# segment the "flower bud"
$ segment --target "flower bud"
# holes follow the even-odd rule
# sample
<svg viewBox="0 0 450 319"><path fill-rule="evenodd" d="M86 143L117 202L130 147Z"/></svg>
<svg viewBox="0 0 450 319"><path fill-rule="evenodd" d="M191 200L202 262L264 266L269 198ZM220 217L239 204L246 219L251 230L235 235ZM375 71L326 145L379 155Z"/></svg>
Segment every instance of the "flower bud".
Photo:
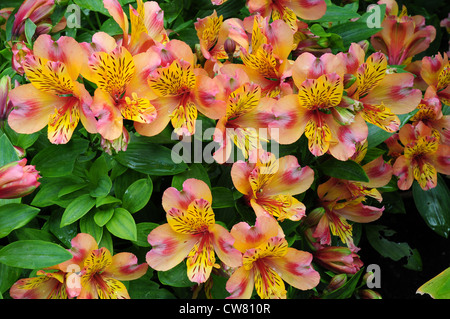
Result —
<svg viewBox="0 0 450 319"><path fill-rule="evenodd" d="M370 289L359 289L357 292L357 296L361 299L382 299L381 295L377 292Z"/></svg>
<svg viewBox="0 0 450 319"><path fill-rule="evenodd" d="M363 264L358 255L346 247L332 246L324 247L313 253L315 259L317 263L330 270L339 273L354 274L359 271Z"/></svg>
<svg viewBox="0 0 450 319"><path fill-rule="evenodd" d="M55 6L54 0L25 0L18 10L15 16L14 22L12 28L12 35L19 38L23 37L25 30L25 20L29 19L38 26L41 22L45 22L46 19L49 19L54 10Z"/></svg>
<svg viewBox="0 0 450 319"><path fill-rule="evenodd" d="M328 285L324 290L324 293L329 293L338 289L344 285L347 281L347 274L338 274L333 277Z"/></svg>
<svg viewBox="0 0 450 319"><path fill-rule="evenodd" d="M116 152L122 151L126 151L130 138L129 139L129 134L125 127L123 127L123 131L121 135L117 139L113 140L109 140L105 139L102 136L101 141L101 146L105 152L109 154L110 155L112 155L112 149Z"/></svg>
<svg viewBox="0 0 450 319"><path fill-rule="evenodd" d="M11 62L13 70L15 70L18 74L22 75L24 74L23 63L24 62L26 57L30 55L32 55L32 51L27 47L25 42L24 41L20 41L13 44L12 48L12 52L13 56Z"/></svg>
<svg viewBox="0 0 450 319"><path fill-rule="evenodd" d="M230 38L227 38L224 43L224 49L227 54L228 54L229 59L232 59L235 51L236 49L236 44L234 40Z"/></svg>
<svg viewBox="0 0 450 319"><path fill-rule="evenodd" d="M2 127L4 121L7 119L8 115L12 108L12 104L9 100L8 97L8 93L11 89L11 80L9 76L3 76L0 80L0 127Z"/></svg>
<svg viewBox="0 0 450 319"><path fill-rule="evenodd" d="M0 167L0 199L8 199L19 198L27 195L34 191L40 184L37 180L40 178L39 173L35 168L35 166L30 165L26 165L27 160L25 158L19 161L13 162Z"/></svg>
<svg viewBox="0 0 450 319"><path fill-rule="evenodd" d="M349 125L354 122L355 116L355 115L350 109L342 107L337 106L333 108L332 113L334 118L339 124L344 125Z"/></svg>

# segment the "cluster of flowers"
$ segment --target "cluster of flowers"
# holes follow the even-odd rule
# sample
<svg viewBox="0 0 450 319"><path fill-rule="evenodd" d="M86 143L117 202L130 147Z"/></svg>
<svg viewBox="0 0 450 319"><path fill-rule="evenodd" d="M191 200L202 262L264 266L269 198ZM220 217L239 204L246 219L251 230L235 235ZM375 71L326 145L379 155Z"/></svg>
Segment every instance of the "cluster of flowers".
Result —
<svg viewBox="0 0 450 319"><path fill-rule="evenodd" d="M354 274L363 266L353 239L351 222L366 223L379 219L384 209L364 204L369 196L382 203L382 194L376 189L387 184L395 174L398 178L398 188L408 190L416 179L424 190L437 186L437 173L450 174L450 154L449 117L442 114L442 104L450 104L450 67L446 53L411 63L412 57L425 50L434 39L435 31L421 16L409 17L404 9L399 15L396 1L380 1L388 6L381 31L371 38L376 52L366 57L367 43L353 43L347 52L336 53L308 51L306 46L316 38L298 18L313 20L321 17L326 11L325 1L247 1L251 16L242 20L235 18L225 19L215 13L196 22L195 27L199 40L199 51L194 53L184 41L169 39L169 31L164 29L163 12L157 3L137 1L137 8L130 7L131 34L128 18L117 0L104 0L104 5L124 33L118 40L103 32L95 32L90 43L78 43L74 38L62 36L55 42L49 34L39 35L31 50L22 45L14 56L17 72L24 74L30 83L17 86L8 92L10 111L7 118L9 126L18 133L31 134L48 126L48 139L55 144L67 143L80 121L88 133L101 135L103 144L118 151L125 151L129 135L122 120L133 121L136 132L145 136L156 136L170 123L179 137L193 135L199 113L218 122L214 139L221 146L213 156L218 163L227 162L234 143L248 160L234 162L231 175L235 188L243 194L257 216L255 226L240 221L229 231L215 221L211 191L205 182L195 179L186 180L181 191L171 187L164 192L162 203L168 222L156 228L147 236L152 248L146 256L147 264L137 264L137 258L128 252L112 256L106 248L98 248L90 234L79 234L71 241L73 258L46 271L40 271L37 277L19 280L11 289L12 298L128 298L126 288L119 280L137 279L146 273L148 265L158 271L169 270L187 258L187 276L193 283L205 283L216 265L216 254L230 277L226 285L231 298L251 298L254 287L261 298L286 298L285 282L298 289L307 290L317 286L321 277L311 264L313 260L336 273ZM387 162L381 156L362 166L370 182L359 182L330 178L316 188L319 201L316 209L306 214L305 205L293 196L308 191L314 180L314 170L307 166L301 167L293 154L279 158L261 149L255 128L278 128L279 134L269 137L281 144L293 144L304 134L308 141L308 149L314 157L328 154L341 161L352 160L361 164L367 150L368 122L394 135L386 141L391 161ZM279 224L286 220L303 221L311 253L290 247ZM4 172L14 170L9 166L0 170L0 195L14 187ZM22 197L38 186L38 173L25 166L23 175L35 177ZM417 110L409 123L402 126L398 116ZM93 97L84 86L87 81L97 86ZM337 236L346 247L332 246L332 236ZM403 65L408 72L398 72L392 65ZM68 265L79 265L80 271L74 273ZM227 135L227 128L233 128L234 136ZM74 274L80 284L72 285Z"/></svg>

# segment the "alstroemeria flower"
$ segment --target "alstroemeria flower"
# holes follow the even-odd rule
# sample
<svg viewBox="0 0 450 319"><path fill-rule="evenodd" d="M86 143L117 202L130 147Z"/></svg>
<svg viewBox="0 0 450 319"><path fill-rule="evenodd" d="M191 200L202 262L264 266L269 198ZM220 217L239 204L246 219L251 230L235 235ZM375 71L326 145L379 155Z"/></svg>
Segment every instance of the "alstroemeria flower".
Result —
<svg viewBox="0 0 450 319"><path fill-rule="evenodd" d="M250 299L254 288L261 299L271 298L286 299L286 291L284 281L297 289L306 290L314 288L320 282L320 274L310 265L313 257L309 252L302 251L289 247L284 235L280 230L277 222L270 216L266 214L257 216L255 226L250 226L243 221L233 226L231 233L235 239L235 245L243 254L242 266L236 269L227 282L226 289L231 294L229 298Z"/></svg>
<svg viewBox="0 0 450 319"><path fill-rule="evenodd" d="M70 251L74 258L53 267L67 273L67 280L72 279L68 276L78 276L79 284L66 285L69 298L77 297L77 299L130 299L125 285L120 281L128 281L138 279L147 273L148 265L145 263L138 264L138 259L134 254L125 252L118 253L112 256L111 252L105 247L99 248L96 241L91 235L84 233L80 233L72 239ZM72 271L78 269L77 273Z"/></svg>
<svg viewBox="0 0 450 319"><path fill-rule="evenodd" d="M197 31L197 35L200 42L200 49L205 59L216 61L220 59L228 59L228 54L225 50L224 46L228 35L227 24L223 20L223 16L218 16L215 9L212 14L202 19L197 18L197 22L194 23L195 29Z"/></svg>
<svg viewBox="0 0 450 319"><path fill-rule="evenodd" d="M188 179L183 184L183 190L179 191L173 187L168 188L163 194L162 205L167 214L167 223L155 228L148 236L148 241L153 248L146 255L147 263L157 271L166 271L176 266L187 257L187 274L190 281L198 283L203 283L208 279L216 261L215 253L224 264L231 267L237 267L241 265L242 254L233 247L234 239L226 229L215 222L215 216L211 207L212 199L211 191L205 182L195 179Z"/></svg>
<svg viewBox="0 0 450 319"><path fill-rule="evenodd" d="M250 152L261 147L258 124L256 120L260 103L261 91L259 86L251 82L245 72L240 69L228 68L229 64L222 67L219 74L213 77L218 86L222 86L221 93L226 104L224 105L227 114L217 121L214 137L214 141L219 143L220 147L213 155L214 159L219 163L225 163L230 157L234 143L242 152L246 160L249 156ZM260 138L266 138L266 136Z"/></svg>
<svg viewBox="0 0 450 319"><path fill-rule="evenodd" d="M90 234L80 233L71 240L71 252L74 257L69 260L37 272L38 277L20 279L10 288L10 296L16 299L65 299L69 298L86 299L130 299L127 290L122 281L128 281L138 279L146 273L148 267L147 263L137 264L137 257L130 253L123 252L113 255L104 247L99 249L95 240Z"/></svg>
<svg viewBox="0 0 450 319"><path fill-rule="evenodd" d="M434 91L435 93L442 103L450 105L450 65L447 54L445 52L442 57L442 55L439 53L433 57L424 57L422 60L422 68L420 74L422 78L430 87L426 90Z"/></svg>
<svg viewBox="0 0 450 319"><path fill-rule="evenodd" d="M354 245L352 235L352 226L348 221L360 223L367 223L377 220L381 215L385 207L380 208L371 206L364 205L362 202L366 199L364 194L356 193L349 188L349 184L345 181L334 178L330 179L318 186L317 192L319 197L320 207L312 212L307 216L307 223L313 226L313 230L312 237L317 239L320 245L331 245L331 235L338 236L342 242L355 252L359 249Z"/></svg>
<svg viewBox="0 0 450 319"><path fill-rule="evenodd" d="M363 263L360 259L358 255L347 247L331 246L325 246L314 252L313 251L314 261L315 261L322 266L336 273L354 274L358 272L363 265Z"/></svg>
<svg viewBox="0 0 450 319"><path fill-rule="evenodd" d="M123 37L120 43L123 46L133 55L144 52L156 42L166 42L168 38L166 31L164 28L164 13L157 2L153 1L144 2L141 0L137 0L137 9L135 9L130 5L129 6L131 30L131 34L128 33L129 29L129 25L128 18L122 8L121 4L116 0L103 0L104 6L123 31Z"/></svg>
<svg viewBox="0 0 450 319"><path fill-rule="evenodd" d="M397 114L404 114L413 111L419 103L422 96L421 90L413 89L414 75L407 73L387 73L387 60L384 54L380 52L372 53L364 63L364 51L359 44L353 43L350 47L348 54L340 54L344 61L347 69L346 74L347 79L353 76L354 82L346 83L346 90L348 98L344 104L354 108L353 112L359 112L366 122L373 124L391 133L395 132L399 129L400 121Z"/></svg>
<svg viewBox="0 0 450 319"><path fill-rule="evenodd" d="M421 122L416 125L405 124L399 132L399 138L404 147L404 153L397 158L393 166L393 172L399 178L398 183L399 189L406 190L410 188L414 180L417 180L420 186L423 190L427 190L433 188L437 185L437 173L450 174L450 146L440 143L439 138L430 127Z"/></svg>
<svg viewBox="0 0 450 319"><path fill-rule="evenodd" d="M66 274L64 271L46 272L43 269L36 272L37 277L24 278L19 280L12 285L9 292L10 296L14 299L68 299L66 280Z"/></svg>
<svg viewBox="0 0 450 319"><path fill-rule="evenodd" d="M10 163L0 167L0 199L9 199L22 197L27 195L34 191L41 183L37 181L41 177L33 165L26 165L27 159L22 159L22 160Z"/></svg>
<svg viewBox="0 0 450 319"><path fill-rule="evenodd" d="M241 46L241 58L244 65L236 65L236 67L241 68L247 73L251 81L259 85L262 89L262 96L276 97L287 92L292 93L292 86L284 81L290 76L290 62L288 58L293 48L294 39L293 32L285 22L281 20L277 20L269 23L267 19L257 15L248 17L244 21L244 26L247 25L248 31L251 35L251 40L250 47L245 47Z"/></svg>
<svg viewBox="0 0 450 319"><path fill-rule="evenodd" d="M151 89L147 86L146 79L149 73L155 69L160 63L159 57L156 53L150 52L146 52L133 56L124 46L116 46L113 50L104 52L103 51L95 52L89 57L88 69L83 69L82 75L97 86L91 108L98 120L97 125L97 129L104 139L113 140L119 138L123 131L123 119L131 120L135 123L150 123L156 118L157 114L156 108L149 101L155 97Z"/></svg>
<svg viewBox="0 0 450 319"><path fill-rule="evenodd" d="M288 219L295 221L300 220L305 214L305 205L295 198L294 195L300 194L306 191L311 185L314 179L314 173L312 169L306 166L301 168L295 156L289 155L276 159L274 154L266 152L252 152L249 162L238 161L234 163L231 172L231 176L236 189L243 194L253 208L257 216L268 213L281 221Z"/></svg>
<svg viewBox="0 0 450 319"><path fill-rule="evenodd" d="M161 66L150 73L147 79L150 87L156 97L152 102L157 109L158 117L151 125L142 124L136 127L137 131L142 135L151 136L155 135L162 131L170 121L175 131L179 135L185 135L187 136L195 134L195 125L198 114L198 111L210 118L217 119L223 116L225 112L223 106L224 102L216 99L216 96L219 92L219 88L203 69L194 67L195 58L189 46L184 42L177 40L172 40L164 45L156 46L149 52L159 52L161 60Z"/></svg>
<svg viewBox="0 0 450 319"><path fill-rule="evenodd" d="M371 37L371 43L376 51L380 51L387 55L389 65L408 65L411 61L412 57L424 51L429 47L430 43L434 41L436 34L436 30L432 25L425 26L425 18L419 15L413 16L407 16L406 9L402 10L401 14L397 17L398 5L397 9L390 11L381 24L382 30ZM381 4L383 1L379 1Z"/></svg>
<svg viewBox="0 0 450 319"><path fill-rule="evenodd" d="M450 130L448 129L450 126L450 115L443 115L442 110L442 105L439 99L435 94L434 90L432 89L426 91L424 97L418 106L418 110L410 120L413 126L417 125L421 121L426 125L439 133L440 143L450 145Z"/></svg>
<svg viewBox="0 0 450 319"><path fill-rule="evenodd" d="M248 0L247 3L250 13L256 13L264 17L272 17L273 21L280 19L288 23L292 29L296 30L297 17L306 20L316 20L322 17L326 11L326 4L324 0L292 0L294 1L286 0Z"/></svg>
<svg viewBox="0 0 450 319"><path fill-rule="evenodd" d="M48 139L55 144L63 144L69 141L80 120L89 133L96 133L96 121L89 107L93 100L82 84L77 81L82 65L87 63L87 57L79 43L70 37L61 36L57 41L53 41L49 35L42 35L34 42L33 54L26 57L23 65L26 76L31 83L19 86L10 91L9 96L14 108L10 114L8 120L10 127L19 133L30 134L39 131L48 124Z"/></svg>

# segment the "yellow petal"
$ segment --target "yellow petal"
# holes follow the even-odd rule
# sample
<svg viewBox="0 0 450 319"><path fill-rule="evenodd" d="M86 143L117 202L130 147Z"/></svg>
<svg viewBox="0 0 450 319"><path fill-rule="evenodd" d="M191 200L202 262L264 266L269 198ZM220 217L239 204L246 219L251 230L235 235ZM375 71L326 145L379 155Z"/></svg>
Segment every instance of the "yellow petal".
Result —
<svg viewBox="0 0 450 319"><path fill-rule="evenodd" d="M179 105L173 112L171 116L171 122L174 128L175 133L179 135L193 135L195 132L195 123L197 118L198 112L195 104L189 101L184 105Z"/></svg>
<svg viewBox="0 0 450 319"><path fill-rule="evenodd" d="M95 82L100 89L109 93L116 98L120 98L125 91L126 87L133 77L136 70L133 58L126 48L121 46L119 47L109 54L105 52L97 52L92 55L89 61L89 67L93 73L93 82Z"/></svg>
<svg viewBox="0 0 450 319"><path fill-rule="evenodd" d="M182 211L175 208L171 209L167 214L167 220L169 224L174 231L178 233L185 234L198 234L207 231L209 226L215 224L215 216L210 204L207 200L203 199L196 199L191 203L186 211Z"/></svg>
<svg viewBox="0 0 450 319"><path fill-rule="evenodd" d="M59 109L55 109L55 112L49 117L48 130L48 139L54 144L64 144L68 142L71 138L74 131L78 124L80 116L78 105L76 101L71 105ZM76 98L69 97L67 99L74 99Z"/></svg>
<svg viewBox="0 0 450 319"><path fill-rule="evenodd" d="M157 115L156 108L152 105L148 99L142 98L138 98L137 94L133 93L131 100L129 96L125 97L125 102L121 106L121 113L124 118L130 120L135 121L141 123L151 123L155 119Z"/></svg>
<svg viewBox="0 0 450 319"><path fill-rule="evenodd" d="M214 249L209 236L207 235L202 237L199 242L196 243L193 248L190 252L187 259L187 274L189 279L193 282L202 283L206 281L209 277L213 267L215 263L215 258Z"/></svg>
<svg viewBox="0 0 450 319"><path fill-rule="evenodd" d="M308 147L312 154L316 156L320 156L324 154L328 151L330 145L331 135L331 131L329 127L326 123L323 123L319 126L314 119L310 119L305 128L305 135L308 139Z"/></svg>
<svg viewBox="0 0 450 319"><path fill-rule="evenodd" d="M386 74L387 64L387 60L384 54L380 53L374 53L367 59L366 63L362 64L358 70L357 75L357 81L358 85L356 93L357 97L362 97L368 93L371 89L378 85L379 82L384 78Z"/></svg>
<svg viewBox="0 0 450 319"><path fill-rule="evenodd" d="M316 109L318 108L323 109L339 105L342 98L343 90L343 83L341 78L335 73L331 74L325 74L316 79L309 79L303 82L303 83L299 88L299 92L298 94L300 105L308 109Z"/></svg>
<svg viewBox="0 0 450 319"><path fill-rule="evenodd" d="M43 58L38 58L33 56L24 61L24 70L27 77L32 84L38 89L42 91L60 95L65 94L70 94L74 93L75 88L65 65L60 62L53 62Z"/></svg>
<svg viewBox="0 0 450 319"><path fill-rule="evenodd" d="M191 66L189 63L182 63L176 59L171 65L163 68L157 69L157 74L154 78L153 76L149 78L149 84L153 91L159 96L177 96L188 92L194 88L196 84L196 78Z"/></svg>

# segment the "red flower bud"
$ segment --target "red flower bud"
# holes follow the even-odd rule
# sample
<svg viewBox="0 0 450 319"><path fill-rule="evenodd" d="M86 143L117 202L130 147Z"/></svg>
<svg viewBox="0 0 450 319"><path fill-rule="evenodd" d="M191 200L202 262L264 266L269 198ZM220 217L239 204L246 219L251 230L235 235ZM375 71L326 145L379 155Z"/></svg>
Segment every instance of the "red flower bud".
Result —
<svg viewBox="0 0 450 319"><path fill-rule="evenodd" d="M19 161L13 162L0 167L0 199L9 199L22 197L27 195L34 191L40 184L37 180L41 177L33 165L26 165L27 160L25 158Z"/></svg>

